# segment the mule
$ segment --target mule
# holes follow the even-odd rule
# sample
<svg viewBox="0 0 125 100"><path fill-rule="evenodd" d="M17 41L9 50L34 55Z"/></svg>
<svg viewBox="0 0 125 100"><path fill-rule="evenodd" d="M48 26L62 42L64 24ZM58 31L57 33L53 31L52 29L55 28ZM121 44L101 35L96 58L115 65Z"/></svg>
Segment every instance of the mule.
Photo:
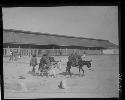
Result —
<svg viewBox="0 0 125 100"><path fill-rule="evenodd" d="M71 78L71 72L70 71L71 67L75 67L79 68L79 74L81 69L83 73L82 77L83 76L85 76L84 73L83 66L85 65L90 69L91 68L91 64L92 60L88 61L83 60L79 60L78 63L77 63L70 61L67 62L66 73L68 72L70 75Z"/></svg>

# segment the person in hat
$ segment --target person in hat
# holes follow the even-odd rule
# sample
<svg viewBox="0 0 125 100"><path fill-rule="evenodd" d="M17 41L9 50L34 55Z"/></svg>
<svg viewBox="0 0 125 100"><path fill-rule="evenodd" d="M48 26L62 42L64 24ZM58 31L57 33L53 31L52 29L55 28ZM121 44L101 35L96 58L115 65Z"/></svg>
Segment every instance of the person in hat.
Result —
<svg viewBox="0 0 125 100"><path fill-rule="evenodd" d="M33 68L32 71L35 72L35 68L37 64L37 59L35 54L34 53L30 61L30 66L34 67Z"/></svg>

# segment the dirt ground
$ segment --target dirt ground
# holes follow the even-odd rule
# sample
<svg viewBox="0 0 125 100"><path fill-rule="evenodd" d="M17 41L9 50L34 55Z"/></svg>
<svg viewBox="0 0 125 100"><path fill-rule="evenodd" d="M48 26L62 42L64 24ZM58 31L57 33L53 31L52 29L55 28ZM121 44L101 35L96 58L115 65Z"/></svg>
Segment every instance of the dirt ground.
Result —
<svg viewBox="0 0 125 100"><path fill-rule="evenodd" d="M55 60L60 60L62 61L61 66L61 70L60 72L57 68L56 73L57 73L56 78L52 78L50 77L48 78L35 75L31 72L32 68L29 65L30 58L28 57L23 57L13 62L8 60L10 59L6 57L3 57L3 63L4 83L4 98L53 98L97 98L118 97L119 97L118 85L119 79L118 80L119 68L119 56L117 55L88 55L86 59L87 60L91 60L92 58L92 67L93 71L88 69L86 66L83 67L85 72L85 76L83 77L79 77L79 73L78 68L76 68L72 67L71 71L72 73L72 77L64 76L65 72L66 64L67 60L67 56L59 57L55 57ZM58 86L63 79L64 84L66 84L64 89L60 89ZM37 72L38 65L36 68L36 74ZM39 60L41 58L38 58L38 62Z"/></svg>

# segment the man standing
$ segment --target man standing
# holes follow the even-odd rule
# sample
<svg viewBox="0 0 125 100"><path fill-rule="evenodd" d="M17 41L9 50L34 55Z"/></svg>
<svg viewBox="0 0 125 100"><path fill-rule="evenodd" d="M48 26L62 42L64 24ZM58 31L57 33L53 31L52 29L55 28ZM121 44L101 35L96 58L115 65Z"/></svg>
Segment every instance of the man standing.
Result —
<svg viewBox="0 0 125 100"><path fill-rule="evenodd" d="M13 62L13 53L11 49L10 51L10 56L8 57L10 57L9 61L11 61L12 60Z"/></svg>
<svg viewBox="0 0 125 100"><path fill-rule="evenodd" d="M31 59L30 62L30 66L34 67L33 68L32 71L35 72L35 68L37 64L37 59L35 54L34 54Z"/></svg>

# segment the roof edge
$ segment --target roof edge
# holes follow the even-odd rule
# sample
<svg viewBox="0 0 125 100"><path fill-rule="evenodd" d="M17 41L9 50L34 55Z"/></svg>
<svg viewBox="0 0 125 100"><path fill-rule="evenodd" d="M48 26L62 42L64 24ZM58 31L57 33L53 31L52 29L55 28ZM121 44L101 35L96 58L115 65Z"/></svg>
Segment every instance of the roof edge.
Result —
<svg viewBox="0 0 125 100"><path fill-rule="evenodd" d="M99 39L89 38L77 37L73 36L61 35L56 34L44 33L38 32L26 31L22 30L8 29L3 29L3 31L7 31L11 32L9 31L14 32L23 33L28 34L41 35L55 36L60 37L72 38L83 39L95 40L102 41L106 41L112 43L108 40Z"/></svg>

